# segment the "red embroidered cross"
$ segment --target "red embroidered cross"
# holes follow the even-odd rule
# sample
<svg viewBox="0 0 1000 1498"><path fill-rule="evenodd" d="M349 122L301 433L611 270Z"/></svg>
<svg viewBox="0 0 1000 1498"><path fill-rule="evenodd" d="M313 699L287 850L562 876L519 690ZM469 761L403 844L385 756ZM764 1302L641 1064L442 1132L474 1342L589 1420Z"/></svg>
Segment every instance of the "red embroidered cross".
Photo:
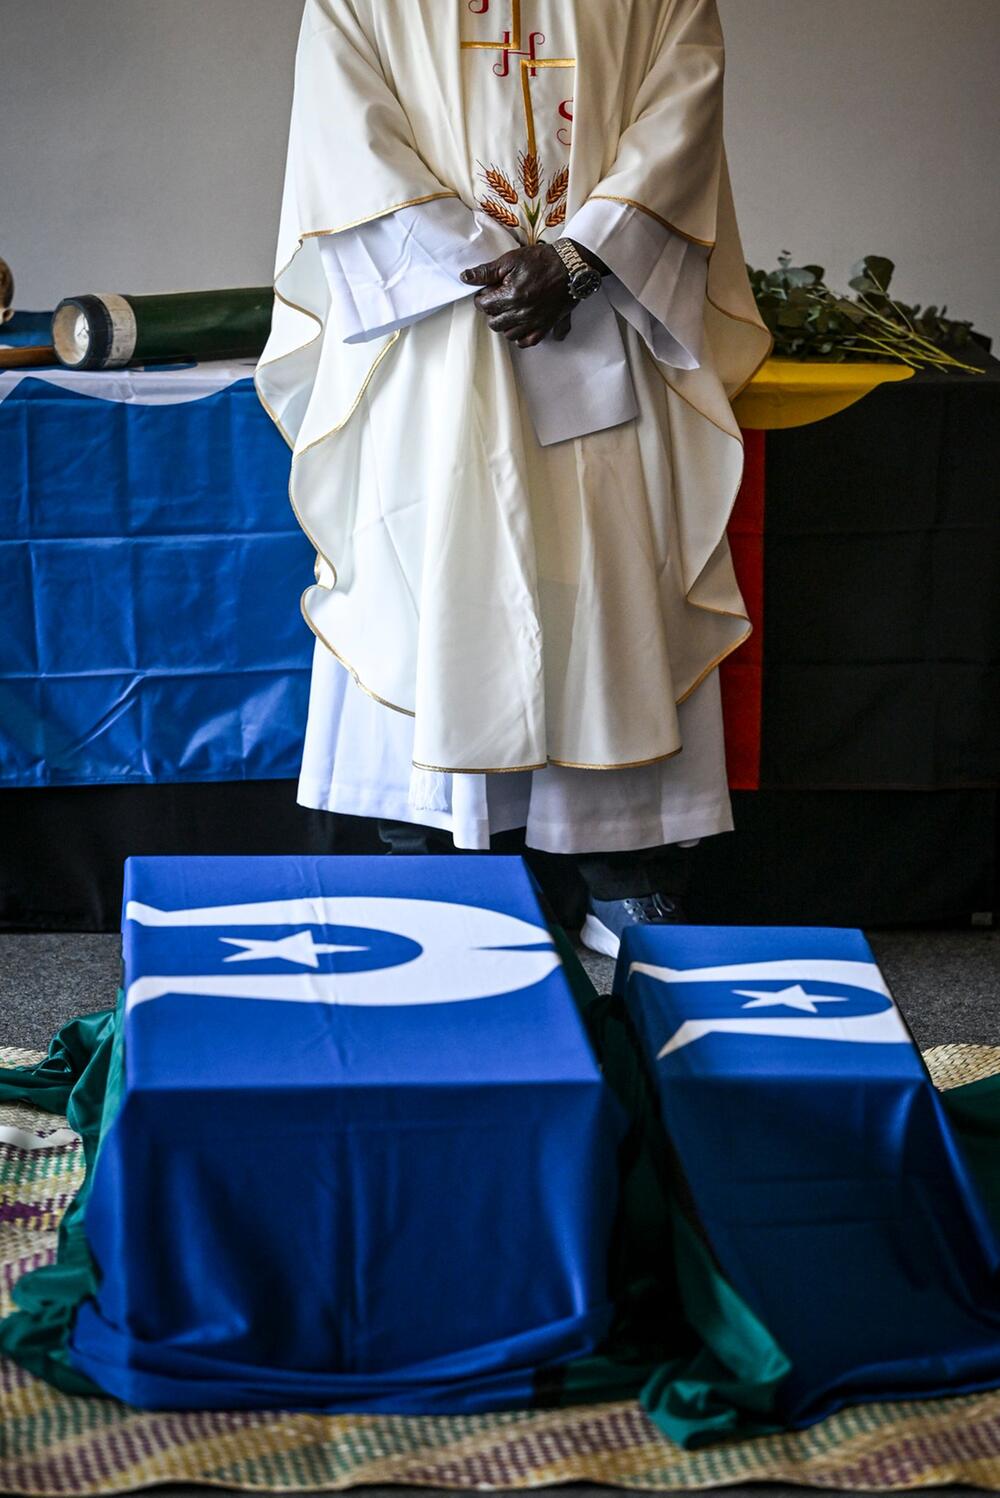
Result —
<svg viewBox="0 0 1000 1498"><path fill-rule="evenodd" d="M536 77L539 68L574 68L575 58L544 59L538 56L538 47L544 45L546 39L544 33L537 31L529 32L527 49L522 46L522 0L511 0L511 25L503 33L502 40L489 42L462 41L463 49L500 51L502 57L491 66L495 75L502 78L510 75L510 60L513 56L519 60L529 152L537 154L534 118L529 80ZM473 14L482 15L488 13L490 0L467 0L468 8Z"/></svg>

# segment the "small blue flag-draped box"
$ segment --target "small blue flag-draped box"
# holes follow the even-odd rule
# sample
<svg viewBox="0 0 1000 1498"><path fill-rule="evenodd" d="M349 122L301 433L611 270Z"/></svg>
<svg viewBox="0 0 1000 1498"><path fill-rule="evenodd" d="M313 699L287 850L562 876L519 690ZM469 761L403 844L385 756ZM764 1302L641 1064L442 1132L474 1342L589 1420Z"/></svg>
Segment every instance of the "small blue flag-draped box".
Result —
<svg viewBox="0 0 1000 1498"><path fill-rule="evenodd" d="M425 1412L471 1410L530 1403L537 1372L594 1350L611 1324L607 1277L622 1115L603 1083L529 875L517 859L133 858L127 864L124 921L124 1091L97 1160L86 1230L100 1276L99 1292L78 1313L70 1350L71 1362L104 1389L141 1407L264 1407Z"/></svg>
<svg viewBox="0 0 1000 1498"><path fill-rule="evenodd" d="M848 929L649 927L627 931L616 973L616 991L625 1001L656 1083L662 1117L684 1182L683 1190L723 1274L779 1345L792 1366L778 1390L776 1414L781 1424L806 1424L846 1403L986 1388L1000 1383L1000 1247L926 1069L861 932Z"/></svg>

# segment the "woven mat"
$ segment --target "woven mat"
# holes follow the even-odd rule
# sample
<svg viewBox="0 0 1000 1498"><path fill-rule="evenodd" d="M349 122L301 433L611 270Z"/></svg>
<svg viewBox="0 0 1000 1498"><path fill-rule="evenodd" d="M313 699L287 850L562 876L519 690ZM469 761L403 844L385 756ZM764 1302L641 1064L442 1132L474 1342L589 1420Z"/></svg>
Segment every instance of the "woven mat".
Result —
<svg viewBox="0 0 1000 1498"><path fill-rule="evenodd" d="M959 1483L1000 1491L1000 1392L937 1400L861 1406L844 1411L805 1431L685 1453L664 1439L634 1403L463 1417L322 1416L261 1412L158 1414L139 1412L111 1400L70 1398L0 1360L0 1492L5 1494L76 1495L111 1494L164 1482L212 1485L260 1492L338 1490L361 1484L395 1484L464 1489L528 1489L569 1481L589 1481L638 1490L699 1489L762 1481L793 1483L830 1489L887 1491ZM30 1149L0 1142L0 1316L11 1308L10 1289L20 1274L51 1259L59 1216L82 1179L81 1152L75 1139L59 1135L66 1122L20 1107L0 1107L0 1123L53 1141ZM1000 1047L946 1046L925 1056L937 1084L946 1088L1000 1071ZM34 1053L0 1049L0 1065L24 1064L37 1058Z"/></svg>

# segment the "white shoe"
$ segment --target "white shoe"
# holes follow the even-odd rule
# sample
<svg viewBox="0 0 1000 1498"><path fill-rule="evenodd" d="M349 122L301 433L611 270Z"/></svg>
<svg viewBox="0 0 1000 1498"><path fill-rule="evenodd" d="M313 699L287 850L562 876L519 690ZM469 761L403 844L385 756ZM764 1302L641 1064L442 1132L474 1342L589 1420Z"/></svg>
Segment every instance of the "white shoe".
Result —
<svg viewBox="0 0 1000 1498"><path fill-rule="evenodd" d="M672 895L653 894L603 902L591 897L588 906L588 913L580 933L581 944L593 952L616 959L619 955L621 935L627 927L637 925L684 924L686 919L681 901Z"/></svg>
<svg viewBox="0 0 1000 1498"><path fill-rule="evenodd" d="M594 952L617 960L620 948L620 938L595 915L588 913L580 933L581 944Z"/></svg>

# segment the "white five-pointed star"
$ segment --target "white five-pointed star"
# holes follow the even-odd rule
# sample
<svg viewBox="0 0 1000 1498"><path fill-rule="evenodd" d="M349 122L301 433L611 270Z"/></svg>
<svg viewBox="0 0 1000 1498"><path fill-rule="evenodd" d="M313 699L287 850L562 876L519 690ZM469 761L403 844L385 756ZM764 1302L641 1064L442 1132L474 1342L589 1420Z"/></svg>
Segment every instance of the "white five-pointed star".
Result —
<svg viewBox="0 0 1000 1498"><path fill-rule="evenodd" d="M813 1014L817 1013L817 1005L823 1003L846 1002L846 995L835 996L807 994L800 983L776 991L734 990L737 994L750 998L752 1002L742 1005L743 1009L778 1006L788 1007Z"/></svg>
<svg viewBox="0 0 1000 1498"><path fill-rule="evenodd" d="M315 968L319 967L319 954L354 952L367 950L362 946L321 943L315 943L311 931L305 930L279 939L260 939L220 938L224 943L245 949L227 956L224 961L228 963L243 961L279 960Z"/></svg>

